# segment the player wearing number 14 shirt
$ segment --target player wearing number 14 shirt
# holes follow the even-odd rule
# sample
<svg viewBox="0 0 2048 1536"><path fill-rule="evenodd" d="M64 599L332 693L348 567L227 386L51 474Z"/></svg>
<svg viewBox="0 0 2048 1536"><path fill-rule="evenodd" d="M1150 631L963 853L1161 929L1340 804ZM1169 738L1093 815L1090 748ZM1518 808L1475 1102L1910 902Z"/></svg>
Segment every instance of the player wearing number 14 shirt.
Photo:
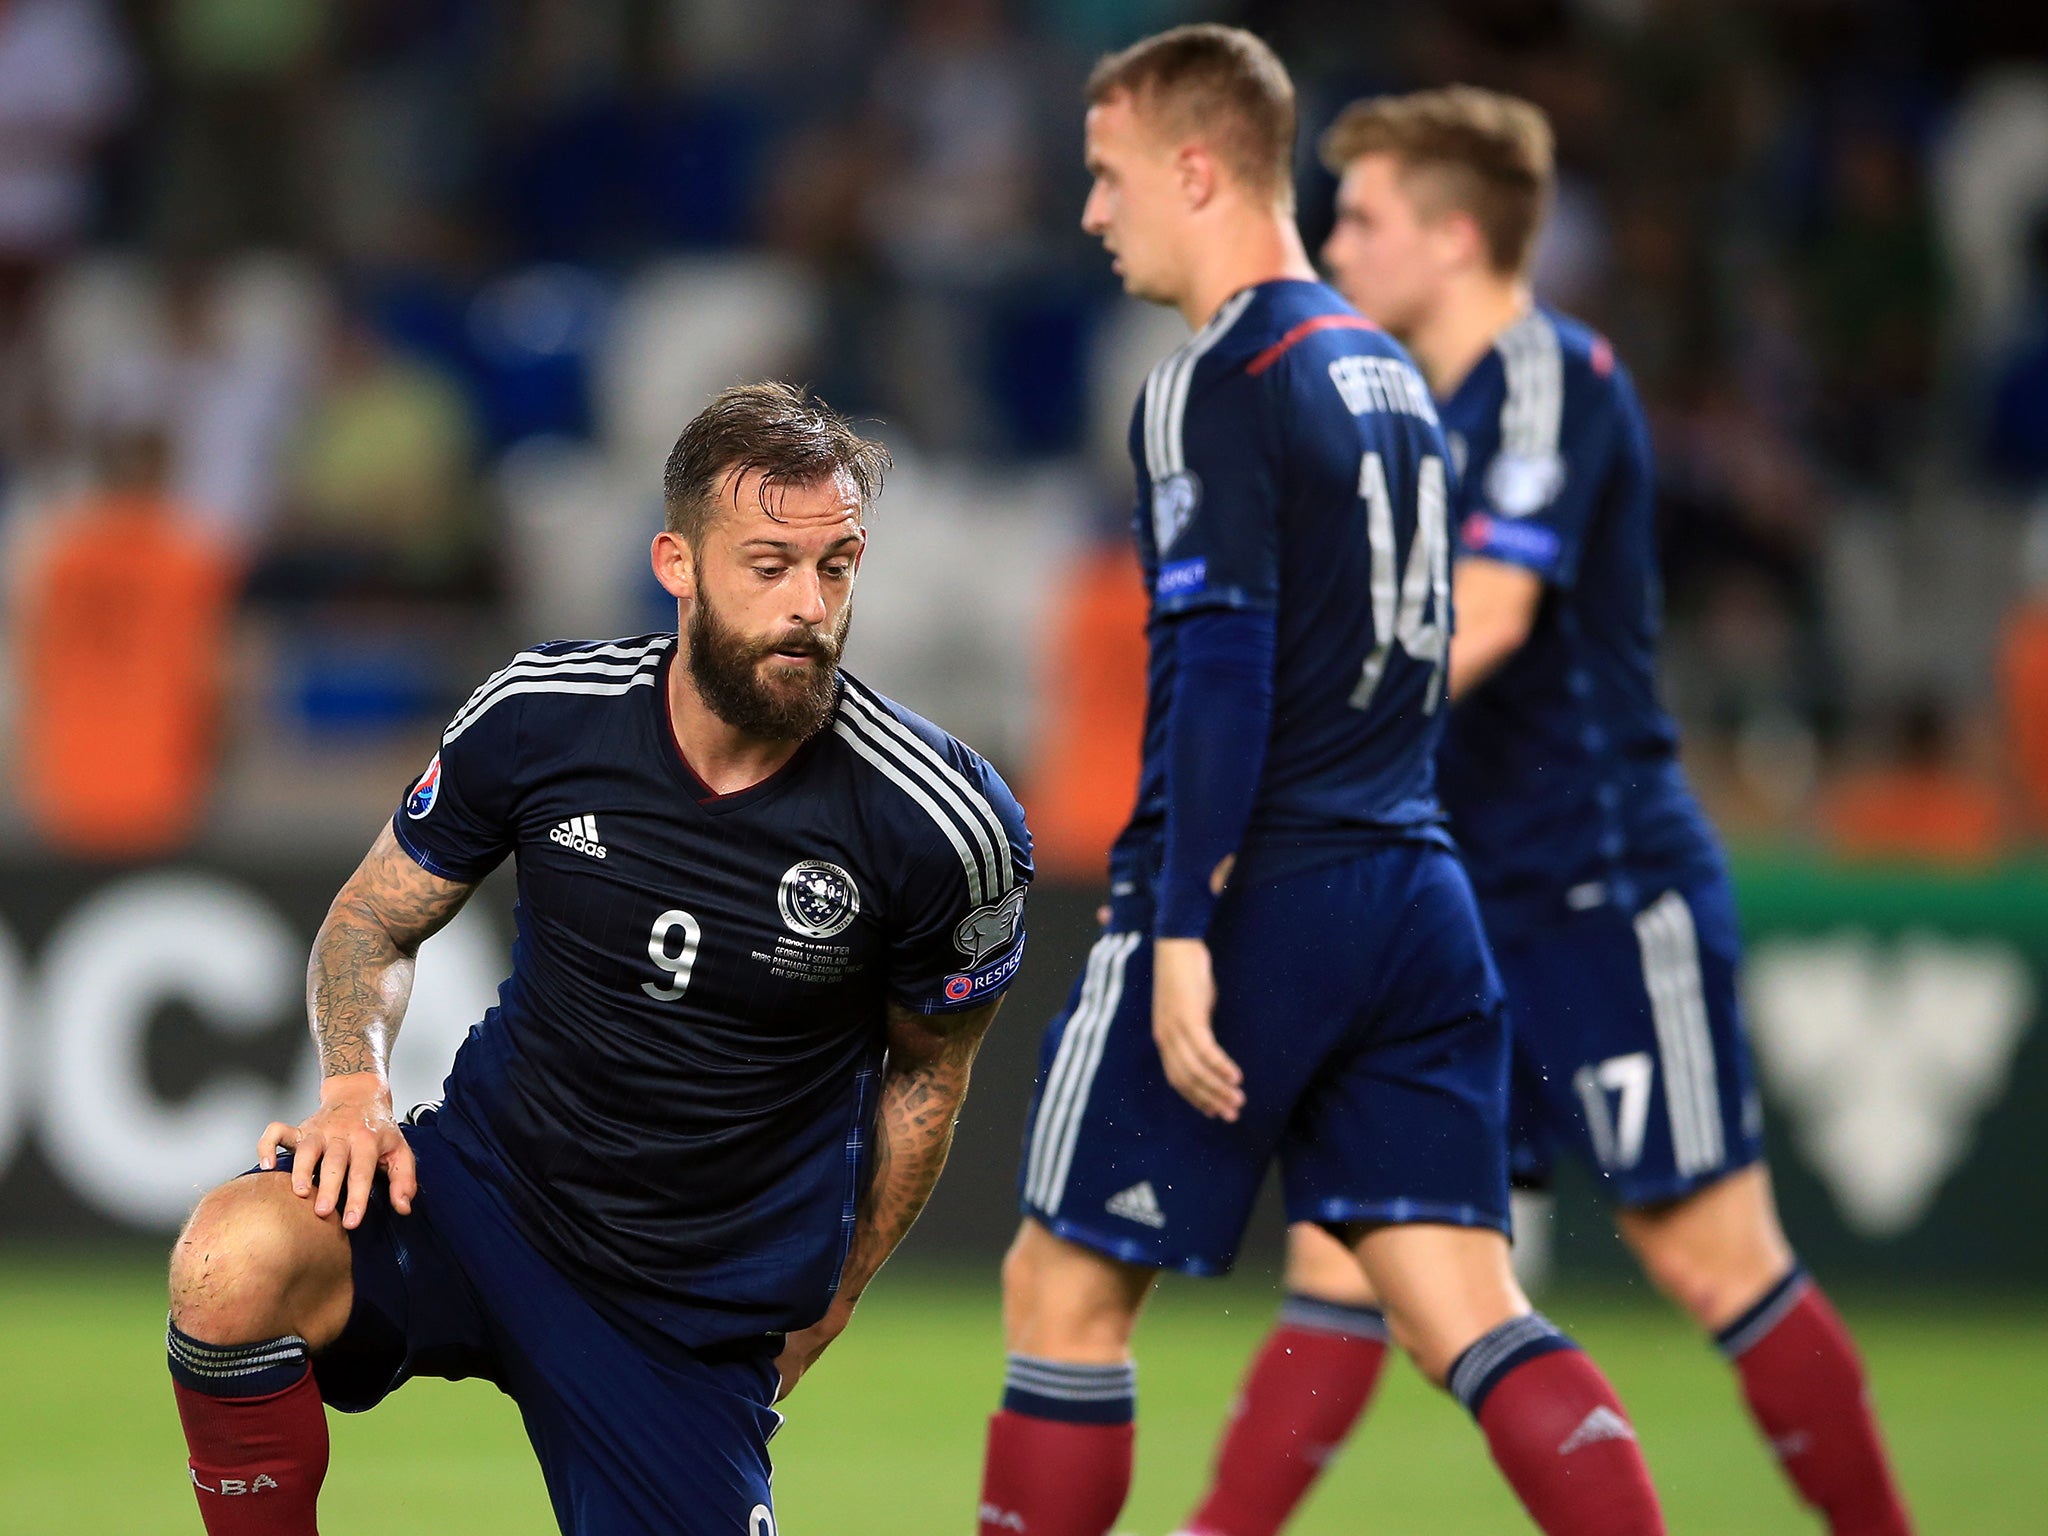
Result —
<svg viewBox="0 0 2048 1536"><path fill-rule="evenodd" d="M311 1536L327 1445L323 1407L364 1410L412 1376L485 1377L518 1401L563 1531L585 1536L774 1536L766 1441L779 1421L772 1405L847 1322L854 1301L915 1218L939 1175L977 1044L1021 959L1030 845L1016 801L976 754L838 669L870 503L887 456L814 400L782 385L729 389L689 425L670 460L654 572L679 601L679 631L523 651L472 694L323 925L311 966L309 1006L324 1065L321 1109L298 1126L272 1125L258 1145L262 1170L213 1192L189 1222L173 1261L170 1363L208 1532ZM395 1124L385 1072L417 948L508 855L518 866L518 930L510 979L457 1055L442 1102Z"/></svg>
<svg viewBox="0 0 2048 1536"><path fill-rule="evenodd" d="M1599 1371L1519 1293L1507 1264L1506 1046L1500 985L1434 793L1450 626L1447 448L1425 382L1401 347L1314 278L1292 216L1293 89L1276 57L1247 31L1192 25L1149 38L1099 64L1089 90L1087 231L1104 241L1130 293L1178 309L1194 334L1152 372L1132 417L1139 555L1150 591L1148 695L1137 806L1111 857L1109 919L1044 1046L1020 1180L1024 1220L1004 1268L1007 1389L991 1424L979 1517L982 1536L1105 1536L1119 1514L1133 1464L1136 1379L1130 1348L1144 1299L1161 1269L1213 1276L1231 1268L1254 1199L1276 1161L1289 1214L1339 1237L1387 1295L1398 1335L1424 1372L1472 1409L1503 1472L1546 1531L1635 1536L1662 1532L1654 1494L1621 1408ZM1588 1422L1567 1467L1558 1448Z"/></svg>

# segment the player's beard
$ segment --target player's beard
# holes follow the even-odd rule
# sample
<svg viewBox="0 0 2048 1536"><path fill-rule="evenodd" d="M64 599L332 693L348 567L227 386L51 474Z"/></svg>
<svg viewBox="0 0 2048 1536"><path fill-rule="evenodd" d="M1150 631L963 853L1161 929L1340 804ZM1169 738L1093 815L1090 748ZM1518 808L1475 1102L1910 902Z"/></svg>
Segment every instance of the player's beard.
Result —
<svg viewBox="0 0 2048 1536"><path fill-rule="evenodd" d="M690 675L701 698L714 714L733 728L757 739L792 742L805 740L824 725L836 704L838 664L851 620L851 602L844 606L831 632L802 624L764 641L755 641L723 624L701 591L692 605L688 628ZM795 648L812 657L812 664L774 684L762 681L760 664L777 651Z"/></svg>

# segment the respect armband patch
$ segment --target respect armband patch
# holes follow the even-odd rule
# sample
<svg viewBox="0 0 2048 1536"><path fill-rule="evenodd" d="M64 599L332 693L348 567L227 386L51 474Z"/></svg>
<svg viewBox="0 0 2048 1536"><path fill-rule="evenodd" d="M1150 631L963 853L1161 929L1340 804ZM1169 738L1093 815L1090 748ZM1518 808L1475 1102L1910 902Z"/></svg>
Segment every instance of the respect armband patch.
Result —
<svg viewBox="0 0 2048 1536"><path fill-rule="evenodd" d="M1163 565L1159 570L1155 583L1155 594L1162 599L1188 596L1204 591L1207 586L1206 558L1193 558Z"/></svg>
<svg viewBox="0 0 2048 1536"><path fill-rule="evenodd" d="M1021 938L1000 960L981 969L948 975L943 982L943 996L948 1004L958 1006L988 995L1006 985L1016 974L1021 964L1024 948Z"/></svg>
<svg viewBox="0 0 2048 1536"><path fill-rule="evenodd" d="M1555 567L1562 551L1562 539L1555 530L1537 523L1511 522L1476 512L1467 518L1461 528L1461 542L1466 551L1543 572Z"/></svg>

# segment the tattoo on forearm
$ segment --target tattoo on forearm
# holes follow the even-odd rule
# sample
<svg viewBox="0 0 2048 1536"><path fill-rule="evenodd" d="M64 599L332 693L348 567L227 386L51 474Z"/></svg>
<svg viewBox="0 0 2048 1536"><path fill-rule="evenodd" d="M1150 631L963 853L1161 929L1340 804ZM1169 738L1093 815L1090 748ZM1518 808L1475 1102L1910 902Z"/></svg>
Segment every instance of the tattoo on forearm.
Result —
<svg viewBox="0 0 2048 1536"><path fill-rule="evenodd" d="M874 1174L846 1268L841 1293L852 1301L907 1233L930 1198L948 1155L959 1110L967 1091L972 1064L997 1005L956 1017L949 1029L935 1021L919 1020L912 1028L926 1036L916 1051L892 1050L890 1068L884 1082ZM896 1015L899 1026L910 1021Z"/></svg>
<svg viewBox="0 0 2048 1536"><path fill-rule="evenodd" d="M388 1069L390 1049L409 998L418 945L453 918L473 888L431 876L404 854L387 826L333 904L315 942L308 970L308 1019L320 1053L323 1077Z"/></svg>

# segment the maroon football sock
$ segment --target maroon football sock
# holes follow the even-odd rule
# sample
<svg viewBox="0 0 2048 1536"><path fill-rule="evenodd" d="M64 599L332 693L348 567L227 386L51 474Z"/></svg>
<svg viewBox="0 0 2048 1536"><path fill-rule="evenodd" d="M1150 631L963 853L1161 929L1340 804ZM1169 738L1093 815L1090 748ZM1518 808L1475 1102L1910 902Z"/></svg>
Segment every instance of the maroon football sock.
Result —
<svg viewBox="0 0 2048 1536"><path fill-rule="evenodd" d="M1005 1409L991 1417L979 1513L979 1536L1106 1536L1125 1502L1131 1478L1135 1435L1134 1423L1083 1423L1034 1417Z"/></svg>
<svg viewBox="0 0 2048 1536"><path fill-rule="evenodd" d="M1369 1404L1387 1355L1385 1323L1377 1309L1343 1307L1290 1296L1277 1325L1253 1360L1218 1452L1213 1484L1186 1529L1195 1536L1275 1536Z"/></svg>
<svg viewBox="0 0 2048 1536"><path fill-rule="evenodd" d="M1494 1459L1535 1523L1550 1536L1662 1536L1665 1528L1635 1433L1609 1383L1590 1359L1543 1318L1532 1314L1499 1326L1465 1351L1451 1369L1448 1386L1480 1422Z"/></svg>
<svg viewBox="0 0 2048 1536"><path fill-rule="evenodd" d="M1796 1268L1717 1338L1721 1348L1734 1364L1752 1415L1802 1498L1823 1515L1833 1536L1910 1536L1912 1526L1888 1462L1855 1346L1834 1309L1803 1269Z"/></svg>
<svg viewBox="0 0 2048 1536"><path fill-rule="evenodd" d="M240 1346L210 1346L182 1334L174 1327L169 1335L174 1394L190 1453L189 1468L204 1525L210 1536L317 1536L316 1506L330 1451L325 1413L302 1339L287 1338Z"/></svg>

